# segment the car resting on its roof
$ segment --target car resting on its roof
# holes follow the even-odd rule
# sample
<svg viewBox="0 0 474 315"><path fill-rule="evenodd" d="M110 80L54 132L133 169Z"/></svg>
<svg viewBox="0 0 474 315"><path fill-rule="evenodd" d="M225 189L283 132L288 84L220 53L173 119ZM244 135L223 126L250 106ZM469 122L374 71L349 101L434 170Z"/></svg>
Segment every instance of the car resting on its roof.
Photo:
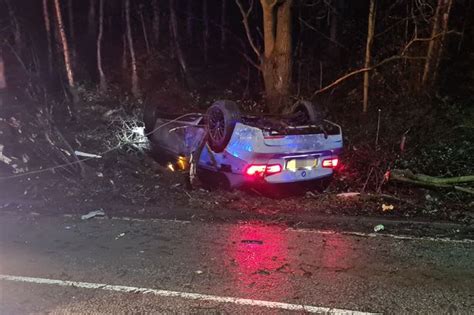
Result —
<svg viewBox="0 0 474 315"><path fill-rule="evenodd" d="M185 168L190 164L182 162L193 158L199 174L212 172L224 175L229 185L234 188L256 183L275 184L306 182L331 178L338 163L343 144L341 127L335 123L322 119L322 115L317 111L314 105L306 101L298 101L287 113L280 115L254 115L241 113L236 103L228 100L220 100L213 103L205 114L193 113L176 118L169 115L159 114L153 104L147 104L145 111L145 122L146 132L155 150L162 160L171 157L173 161L179 161L174 167Z"/></svg>

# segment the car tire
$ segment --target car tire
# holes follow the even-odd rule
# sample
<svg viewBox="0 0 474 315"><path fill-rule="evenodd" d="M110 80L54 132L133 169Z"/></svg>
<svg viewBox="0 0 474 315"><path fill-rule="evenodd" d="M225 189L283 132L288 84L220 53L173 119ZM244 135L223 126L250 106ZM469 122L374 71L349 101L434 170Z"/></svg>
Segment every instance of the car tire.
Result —
<svg viewBox="0 0 474 315"><path fill-rule="evenodd" d="M236 103L228 100L220 100L213 103L206 112L206 123L208 131L208 144L213 151L217 153L222 152L226 147L231 137L236 123L241 119L241 113Z"/></svg>
<svg viewBox="0 0 474 315"><path fill-rule="evenodd" d="M290 112L291 114L295 114L299 112L303 112L305 116L308 124L312 124L319 125L322 123L323 119L322 115L320 110L318 110L317 106L309 101L302 100L297 102L291 107Z"/></svg>

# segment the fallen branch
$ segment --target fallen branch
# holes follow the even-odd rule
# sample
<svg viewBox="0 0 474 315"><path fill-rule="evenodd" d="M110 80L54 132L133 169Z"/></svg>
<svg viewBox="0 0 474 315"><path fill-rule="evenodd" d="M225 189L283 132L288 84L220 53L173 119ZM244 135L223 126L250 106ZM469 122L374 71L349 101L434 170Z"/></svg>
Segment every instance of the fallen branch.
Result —
<svg viewBox="0 0 474 315"><path fill-rule="evenodd" d="M474 194L474 190L470 188L452 184L458 184L463 183L474 182L474 176L472 175L455 177L445 178L434 177L422 174L415 174L409 170L392 170L390 173L389 180L394 181L407 183L419 186L422 186L430 188L448 188L453 189L467 193Z"/></svg>
<svg viewBox="0 0 474 315"><path fill-rule="evenodd" d="M474 182L474 175L463 176L446 178L435 177L422 174L415 174L409 170L392 170L391 176L401 176L409 178L414 180L426 182L436 184L457 184L461 183Z"/></svg>

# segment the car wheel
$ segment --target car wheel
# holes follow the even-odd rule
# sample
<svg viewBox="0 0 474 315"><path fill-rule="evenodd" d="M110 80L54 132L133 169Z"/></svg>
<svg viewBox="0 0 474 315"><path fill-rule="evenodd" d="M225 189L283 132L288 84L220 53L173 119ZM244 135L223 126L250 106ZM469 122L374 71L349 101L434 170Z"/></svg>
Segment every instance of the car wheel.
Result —
<svg viewBox="0 0 474 315"><path fill-rule="evenodd" d="M313 124L314 124L318 125L322 123L323 119L321 112L316 108L318 107L314 104L308 101L306 101L302 100L297 102L291 107L290 112L292 114L302 114L304 118L304 123Z"/></svg>
<svg viewBox="0 0 474 315"><path fill-rule="evenodd" d="M208 143L211 149L215 152L222 152L225 148L230 140L236 123L241 117L239 108L235 102L224 100L220 100L213 103L206 113L206 117L208 132Z"/></svg>

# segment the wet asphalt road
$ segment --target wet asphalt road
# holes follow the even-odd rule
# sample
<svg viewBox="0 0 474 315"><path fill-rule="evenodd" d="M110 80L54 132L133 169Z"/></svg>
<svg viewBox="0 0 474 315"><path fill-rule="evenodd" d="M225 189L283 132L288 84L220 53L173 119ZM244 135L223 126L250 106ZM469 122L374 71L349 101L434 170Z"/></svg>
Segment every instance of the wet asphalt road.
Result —
<svg viewBox="0 0 474 315"><path fill-rule="evenodd" d="M127 312L221 314L246 314L291 313L293 308L301 305L316 306L313 311L336 308L333 313L348 310L366 312L440 314L438 313L474 313L474 242L450 242L420 239L402 240L389 237L369 237L317 231L289 229L284 226L266 225L253 222L234 224L156 220L139 221L102 219L81 220L73 217L19 215L2 213L0 217L0 276L34 277L27 282L0 279L0 314L52 313L110 313ZM135 288L161 289L158 294L138 292L116 292L120 288L95 284L119 285ZM96 285L91 288L63 286L64 282L49 284L53 280L85 282ZM226 296L247 299L243 306L238 300L225 300ZM178 296L169 297L170 292L180 292ZM283 306L271 302L285 302ZM38 284L40 278L47 283Z"/></svg>

